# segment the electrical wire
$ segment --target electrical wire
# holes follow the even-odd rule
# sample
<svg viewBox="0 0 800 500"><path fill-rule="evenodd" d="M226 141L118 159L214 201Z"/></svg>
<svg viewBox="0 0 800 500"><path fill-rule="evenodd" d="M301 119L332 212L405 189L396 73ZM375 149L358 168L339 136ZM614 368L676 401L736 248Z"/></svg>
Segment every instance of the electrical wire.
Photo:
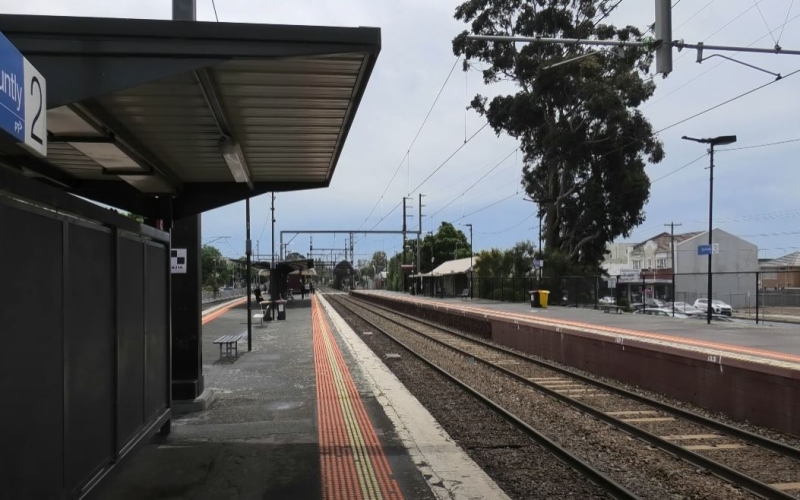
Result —
<svg viewBox="0 0 800 500"><path fill-rule="evenodd" d="M732 148L727 148L716 150L718 152L743 150L760 148L773 146L786 144L791 143L800 142L800 138L793 139L775 142L755 145Z"/></svg>
<svg viewBox="0 0 800 500"><path fill-rule="evenodd" d="M360 230L368 221L383 198L402 167L405 161L426 123L441 95L452 74L460 59L460 55L454 63L438 92L423 121L409 145L405 154L399 163L395 171L378 200L371 210L368 215L358 228Z"/></svg>
<svg viewBox="0 0 800 500"><path fill-rule="evenodd" d="M502 164L513 154L518 150L518 146L503 158L493 167L484 173L484 175L482 176L460 194L453 198L451 201L434 213L426 217L430 219L434 217L453 203L468 192L484 179Z"/></svg>
<svg viewBox="0 0 800 500"><path fill-rule="evenodd" d="M684 88L690 84L728 61L723 60L686 82L682 85L656 100L650 103L642 109L643 111L648 109ZM769 35L766 33L746 46L751 47ZM775 30L780 29L786 25L800 18L800 13L786 22L781 27L777 27ZM731 57L735 56L741 52L735 52ZM679 60L684 54L675 59L675 61Z"/></svg>
<svg viewBox="0 0 800 500"><path fill-rule="evenodd" d="M487 122L481 127L460 146L443 162L437 167L419 184L415 188L409 192L409 195L413 194L421 187L434 175L450 161L455 155L475 137L490 124Z"/></svg>
<svg viewBox="0 0 800 500"><path fill-rule="evenodd" d="M755 4L755 6L757 9L763 21L765 26L767 29L770 36L773 40L776 46L778 44L777 40L775 38L772 34L771 28L770 28L768 23L762 12L758 3L756 0L754 0Z"/></svg>
<svg viewBox="0 0 800 500"><path fill-rule="evenodd" d="M515 193L494 202L479 209L464 215L457 219L455 219L451 222L456 222L464 219L470 216L478 213L488 209L510 199L518 195L520 193L516 192Z"/></svg>
<svg viewBox="0 0 800 500"><path fill-rule="evenodd" d="M717 0L710 0L706 5L701 8L692 15L681 24L673 30L673 33L677 32L679 29L685 25L695 17L716 1Z"/></svg>
<svg viewBox="0 0 800 500"><path fill-rule="evenodd" d="M483 232L479 234L486 235L493 235L502 234L507 232L521 225L536 215L536 213L532 213L517 223L503 230L492 232Z"/></svg>
<svg viewBox="0 0 800 500"><path fill-rule="evenodd" d="M214 11L216 22L219 22L219 18L218 17L216 8L215 4L215 0L211 0L212 6Z"/></svg>
<svg viewBox="0 0 800 500"><path fill-rule="evenodd" d="M788 10L787 13L784 24L781 28L781 31L776 42L776 45L778 45L782 37L784 30L785 25L791 13L793 6L794 0L791 0L791 2Z"/></svg>

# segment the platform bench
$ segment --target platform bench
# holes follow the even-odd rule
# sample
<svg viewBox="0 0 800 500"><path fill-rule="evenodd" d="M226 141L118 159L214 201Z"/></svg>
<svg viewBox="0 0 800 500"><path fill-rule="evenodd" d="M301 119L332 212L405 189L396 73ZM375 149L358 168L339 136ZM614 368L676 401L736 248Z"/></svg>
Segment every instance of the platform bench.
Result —
<svg viewBox="0 0 800 500"><path fill-rule="evenodd" d="M471 289L468 288L464 289L460 295L460 297L463 299L461 300L465 300L470 297L470 290Z"/></svg>
<svg viewBox="0 0 800 500"><path fill-rule="evenodd" d="M223 358L223 345L224 347L224 357L234 357L238 357L238 341L244 336L240 334L238 335L231 335L223 336L214 341L214 344L219 344L220 348L220 358Z"/></svg>
<svg viewBox="0 0 800 500"><path fill-rule="evenodd" d="M613 312L616 313L621 314L623 310L624 309L619 306L615 305L601 305L600 307L603 311L605 313L609 313Z"/></svg>

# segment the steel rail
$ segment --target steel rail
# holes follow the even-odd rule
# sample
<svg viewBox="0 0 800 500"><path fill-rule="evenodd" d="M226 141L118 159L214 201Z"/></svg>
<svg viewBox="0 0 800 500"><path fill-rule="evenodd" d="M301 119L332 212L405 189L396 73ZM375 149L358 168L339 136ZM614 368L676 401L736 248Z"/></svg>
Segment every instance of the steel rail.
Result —
<svg viewBox="0 0 800 500"><path fill-rule="evenodd" d="M338 297L332 300L336 302L342 307L377 331L383 334L430 367L464 390L525 434L535 442L547 450L561 461L586 477L618 500L635 500L639 498L628 490L587 463L569 452L560 445L546 437L515 415L506 410L480 392L437 365L383 329L354 310Z"/></svg>
<svg viewBox="0 0 800 500"><path fill-rule="evenodd" d="M645 430L618 419L577 400L536 383L508 369L481 358L464 350L389 317L370 311L377 316L398 325L432 341L437 344L450 349L460 354L475 360L540 392L556 399L644 441L659 449L694 465L705 469L720 478L737 485L760 497L772 499L797 499L795 497L771 487L767 484L715 461L693 452L681 446L659 437ZM467 338L476 343L475 339ZM494 349L490 344L488 347Z"/></svg>
<svg viewBox="0 0 800 500"><path fill-rule="evenodd" d="M791 459L800 461L800 450L791 446L698 414L636 393L603 381L575 372L542 359L538 359L492 342L465 334L454 329L403 313L391 309L385 306L349 296L351 300L362 302L386 311L466 339L551 370L593 386L656 408L667 413L678 416L686 420L711 428L742 440L747 441Z"/></svg>

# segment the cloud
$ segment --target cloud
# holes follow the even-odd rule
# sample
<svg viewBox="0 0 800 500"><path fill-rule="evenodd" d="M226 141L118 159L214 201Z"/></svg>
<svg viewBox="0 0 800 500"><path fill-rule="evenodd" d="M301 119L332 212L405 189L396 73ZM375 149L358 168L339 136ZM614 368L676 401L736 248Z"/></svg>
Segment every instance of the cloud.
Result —
<svg viewBox="0 0 800 500"><path fill-rule="evenodd" d="M296 0L292 1L218 0L216 6L221 22L275 23L381 27L383 40L382 51L329 189L277 195L278 230L305 228L359 228L401 161L455 59L449 41L466 26L452 19L457 1ZM799 74L662 133L667 156L662 164L647 167L653 180L703 154L703 146L682 141L681 135L707 136L738 134L738 147L800 137L800 115L795 97ZM737 151L718 155L715 211L720 219L799 208L796 193L800 172L795 162L800 142L771 148ZM423 186L427 214L457 199L437 217L422 224L426 231L443 220L455 220L519 191L519 169L502 169L462 196L463 190L515 146L515 141L486 129ZM656 97L643 108L657 130L772 80L770 75L716 57L697 65L695 51L675 52L675 70L665 81L658 77ZM465 106L476 92L491 95L514 90L510 85L484 87L476 71L465 76L458 67L453 74L409 156L383 200L365 226L370 228L412 189L464 142ZM700 11L706 2L680 2L673 15L676 37L688 41L736 45L770 47L775 44L751 0L725 0ZM702 229L707 214L708 175L706 159L654 184L645 224L633 237L647 237L664 223L687 221L687 229ZM534 211L533 205L523 201L521 194L468 218L475 227L475 249L508 246L521 239L538 239L536 217L520 223ZM4 5L5 12L62 15L169 18L171 5L165 1L31 0ZM206 236L231 236L219 249L230 256L244 253L244 208L241 202L203 215L203 231ZM652 22L653 3L629 0L623 3L608 21L644 27ZM783 75L800 68L800 58L783 55L727 55ZM736 234L782 232L797 224L796 217L754 222L730 222L720 226ZM261 238L261 252L270 246L270 227L260 234L268 218L269 196L253 199L253 239ZM786 18L792 0L777 0L760 4L771 30L780 26ZM376 249L397 250L399 237L369 237L360 242L356 254L367 255ZM779 42L785 48L800 48L800 18L787 26ZM800 246L795 236L752 238L762 248ZM315 247L344 247L344 236L315 238ZM200 0L197 5L200 20L214 20L211 0ZM480 128L484 121L472 112L465 113L468 135ZM377 227L400 228L401 216L397 210ZM307 235L292 242L302 248L308 245ZM495 233L519 223L513 230ZM790 16L800 14L800 4Z"/></svg>

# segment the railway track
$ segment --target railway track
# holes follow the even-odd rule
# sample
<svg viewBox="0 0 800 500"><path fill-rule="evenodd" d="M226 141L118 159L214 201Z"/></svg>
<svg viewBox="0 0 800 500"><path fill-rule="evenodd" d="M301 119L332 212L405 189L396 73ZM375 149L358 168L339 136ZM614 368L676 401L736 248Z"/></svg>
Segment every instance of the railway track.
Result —
<svg viewBox="0 0 800 500"><path fill-rule="evenodd" d="M398 328L458 355L467 363L477 363L544 395L554 399L667 453L720 478L761 498L800 498L800 450L789 446L662 402L654 400L593 378L574 373L558 366L417 318L347 296L337 296L337 301L364 321L403 344L406 349L418 356L414 349L401 341ZM393 333L385 331L395 329Z"/></svg>

